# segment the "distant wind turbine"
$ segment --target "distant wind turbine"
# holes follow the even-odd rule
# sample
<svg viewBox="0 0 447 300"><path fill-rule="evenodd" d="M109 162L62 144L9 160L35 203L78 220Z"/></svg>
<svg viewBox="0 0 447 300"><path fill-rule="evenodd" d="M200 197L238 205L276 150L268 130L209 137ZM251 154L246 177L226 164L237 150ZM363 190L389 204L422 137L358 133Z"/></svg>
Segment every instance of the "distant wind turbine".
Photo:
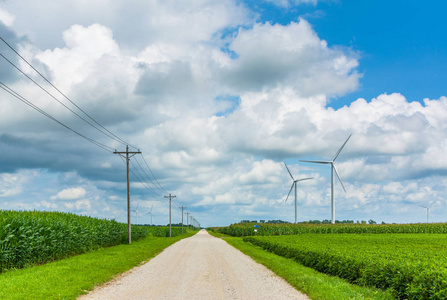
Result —
<svg viewBox="0 0 447 300"><path fill-rule="evenodd" d="M149 214L151 215L151 226L153 224L152 221L153 212L152 214L153 204L151 207L151 211L147 213L146 214L146 215Z"/></svg>
<svg viewBox="0 0 447 300"><path fill-rule="evenodd" d="M418 206L425 208L427 211L427 223L429 223L429 220L430 208L433 204L433 202L431 202L428 206L424 206L420 205Z"/></svg>
<svg viewBox="0 0 447 300"><path fill-rule="evenodd" d="M139 216L138 211L139 202L137 202L137 204L136 209L131 212L135 212L136 216L136 224L138 224L138 214Z"/></svg>
<svg viewBox="0 0 447 300"><path fill-rule="evenodd" d="M293 181L292 185L290 189L286 199L285 202L287 202L288 198L289 197L292 190L295 186L295 223L297 223L297 182L303 181L306 180L313 179L313 177L300 179L295 180L293 176L287 166L285 162L284 163L284 164L287 170Z"/></svg>
<svg viewBox="0 0 447 300"><path fill-rule="evenodd" d="M343 144L337 152L335 156L332 161L310 161L302 160L300 161L305 162L323 164L330 164L331 166L331 223L335 225L335 211L334 192L334 170L342 186L344 191L346 192L346 190L344 186L340 176L335 166L335 161L346 144L352 135L352 133Z"/></svg>

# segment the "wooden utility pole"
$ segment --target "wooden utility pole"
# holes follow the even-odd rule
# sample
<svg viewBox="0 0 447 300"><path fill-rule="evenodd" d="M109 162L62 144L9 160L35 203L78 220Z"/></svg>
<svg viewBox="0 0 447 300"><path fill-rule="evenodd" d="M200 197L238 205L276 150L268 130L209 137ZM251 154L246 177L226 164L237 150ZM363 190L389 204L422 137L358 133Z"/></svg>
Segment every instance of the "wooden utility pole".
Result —
<svg viewBox="0 0 447 300"><path fill-rule="evenodd" d="M130 147L126 146L126 150L125 152L121 152L115 151L114 154L118 154L126 159L127 173L127 211L128 231L128 243L131 244L131 223L130 204L130 188L129 167L129 162L130 158L134 156L136 154L141 154L141 152L139 151L133 152L129 152L129 148ZM123 155L126 154L125 156Z"/></svg>
<svg viewBox="0 0 447 300"><path fill-rule="evenodd" d="M182 210L182 235L183 233L183 210L187 208L188 207L180 206L182 207L178 207Z"/></svg>
<svg viewBox="0 0 447 300"><path fill-rule="evenodd" d="M169 219L170 237L172 237L171 224L171 202L172 198L173 198L177 197L174 195L173 197L170 193L169 196L164 196L164 198L169 198Z"/></svg>

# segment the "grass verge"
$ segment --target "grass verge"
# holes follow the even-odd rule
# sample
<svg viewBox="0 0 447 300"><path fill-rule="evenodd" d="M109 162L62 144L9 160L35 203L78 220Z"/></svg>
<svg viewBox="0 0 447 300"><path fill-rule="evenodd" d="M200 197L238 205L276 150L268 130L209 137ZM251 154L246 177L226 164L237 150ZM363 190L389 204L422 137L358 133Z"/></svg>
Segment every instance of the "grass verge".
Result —
<svg viewBox="0 0 447 300"><path fill-rule="evenodd" d="M217 237L223 238L226 242L252 258L257 262L264 265L278 275L287 281L298 290L308 295L311 299L332 300L341 299L339 300L352 299L394 299L391 293L377 289L358 286L349 283L340 278L320 273L310 268L306 267L291 259L285 258L269 252L257 246L242 241L242 238L230 237L226 235L208 232Z"/></svg>
<svg viewBox="0 0 447 300"><path fill-rule="evenodd" d="M75 299L80 295L85 294L96 286L111 280L118 275L138 265L151 259L164 249L174 243L184 238L194 235L197 232L193 232L170 238L149 237L129 245L120 245L91 252L46 264L26 269L13 270L0 274L0 299Z"/></svg>

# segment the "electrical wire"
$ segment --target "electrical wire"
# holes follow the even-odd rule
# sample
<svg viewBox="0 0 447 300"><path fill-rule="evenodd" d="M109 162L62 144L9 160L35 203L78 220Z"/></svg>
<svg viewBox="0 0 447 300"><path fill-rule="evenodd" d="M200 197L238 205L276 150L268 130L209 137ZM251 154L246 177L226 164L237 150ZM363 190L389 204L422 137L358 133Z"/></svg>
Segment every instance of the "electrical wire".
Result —
<svg viewBox="0 0 447 300"><path fill-rule="evenodd" d="M75 103L67 96L61 91L49 80L30 63L22 56L7 42L0 36L0 40L4 43L19 57L30 67L41 77L57 91L66 99L71 103L85 115L91 120L107 132L110 134L107 134L95 126L85 120L77 114L76 115L93 127L104 134L118 142L123 143L121 144L128 145L136 150L137 148L131 145L117 136L98 122L92 117L84 110ZM49 92L44 89L27 75L4 56L0 54L0 55L18 70L47 93L50 94ZM74 113L73 111L64 105L69 110ZM59 100L55 99L57 101L63 105ZM50 95L54 98L56 97Z"/></svg>
<svg viewBox="0 0 447 300"><path fill-rule="evenodd" d="M69 130L81 137L83 138L106 151L113 153L114 149L108 146L94 140L86 136L66 125L49 114L16 92L8 86L2 82L0 82L0 88L4 90L8 93L27 105L34 109L45 116L59 124Z"/></svg>
<svg viewBox="0 0 447 300"><path fill-rule="evenodd" d="M110 131L98 122L80 107L61 91L29 62L22 56L7 42L0 36L0 40L4 43L19 57L41 77L66 99L92 121L99 126L96 126L74 111L58 99L46 89L38 83L12 62L1 53L0 56L4 59L27 78L60 104L83 121L108 137L124 145L129 146L135 149L139 149L131 145ZM16 98L45 116L51 119L67 129L106 151L113 153L114 149L90 138L86 136L66 125L49 114L19 94L0 81L0 88L1 88ZM137 159L135 159L140 168L155 188L163 192L168 193L159 182L149 166L143 155L141 155L146 166L151 174L154 181L146 173ZM132 163L135 170L143 179L142 179L132 170L130 170L137 179L150 191L158 196L162 196L152 188L146 180L144 180L144 176L140 173L134 164ZM179 205L178 199L174 201ZM120 155L122 159L124 158Z"/></svg>
<svg viewBox="0 0 447 300"><path fill-rule="evenodd" d="M153 177L154 179L160 187L165 193L168 193L161 185L156 178L148 164L145 159L143 155L141 153L142 158Z"/></svg>
<svg viewBox="0 0 447 300"><path fill-rule="evenodd" d="M86 123L105 135L110 138L122 144L126 145L126 143L120 140L105 132L84 118L70 108L58 99L28 75L2 54L0 52L0 56L2 57L21 73L41 89L52 98L68 110Z"/></svg>
<svg viewBox="0 0 447 300"><path fill-rule="evenodd" d="M135 159L135 160L142 171L146 177L153 186L153 187L157 189L162 193L164 193L164 189L160 186L162 185L157 186L154 182L148 175L141 165L136 156ZM156 180L155 176L154 179Z"/></svg>
<svg viewBox="0 0 447 300"><path fill-rule="evenodd" d="M142 184L149 190L158 196L163 196L157 192L149 186L149 184L145 181L143 177L132 161L131 159L130 162L131 164L135 170L139 175L138 177L132 170L133 173ZM142 179L141 180L139 176L141 176ZM143 182L144 180L144 184Z"/></svg>

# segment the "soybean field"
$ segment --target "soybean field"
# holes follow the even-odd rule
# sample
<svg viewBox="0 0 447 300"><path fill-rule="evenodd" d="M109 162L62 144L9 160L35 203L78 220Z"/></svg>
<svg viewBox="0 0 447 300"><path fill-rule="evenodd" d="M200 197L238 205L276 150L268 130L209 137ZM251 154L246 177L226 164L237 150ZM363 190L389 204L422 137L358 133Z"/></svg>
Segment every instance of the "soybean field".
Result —
<svg viewBox="0 0 447 300"><path fill-rule="evenodd" d="M275 224L265 224L246 223L231 225L227 227L216 227L209 230L237 237L243 237L243 241L262 248L283 257L290 258L305 266L310 267L320 272L340 277L351 283L363 286L369 286L389 291L398 299L447 299L447 223L415 224Z"/></svg>
<svg viewBox="0 0 447 300"><path fill-rule="evenodd" d="M244 241L261 247L278 255L293 259L318 271L343 278L352 283L367 286L374 286L385 290L389 288L398 299L447 299L447 235L439 234L332 234L325 235L317 234L301 234L303 235L266 237L245 237Z"/></svg>
<svg viewBox="0 0 447 300"><path fill-rule="evenodd" d="M372 233L376 234L399 233L447 233L447 223L426 223L404 224L267 224L243 223L245 224L233 224L227 227L214 227L209 229L213 231L237 237L250 236L255 235L262 236L291 235L312 233L323 234L350 233L355 234ZM259 227L254 228L254 224Z"/></svg>

